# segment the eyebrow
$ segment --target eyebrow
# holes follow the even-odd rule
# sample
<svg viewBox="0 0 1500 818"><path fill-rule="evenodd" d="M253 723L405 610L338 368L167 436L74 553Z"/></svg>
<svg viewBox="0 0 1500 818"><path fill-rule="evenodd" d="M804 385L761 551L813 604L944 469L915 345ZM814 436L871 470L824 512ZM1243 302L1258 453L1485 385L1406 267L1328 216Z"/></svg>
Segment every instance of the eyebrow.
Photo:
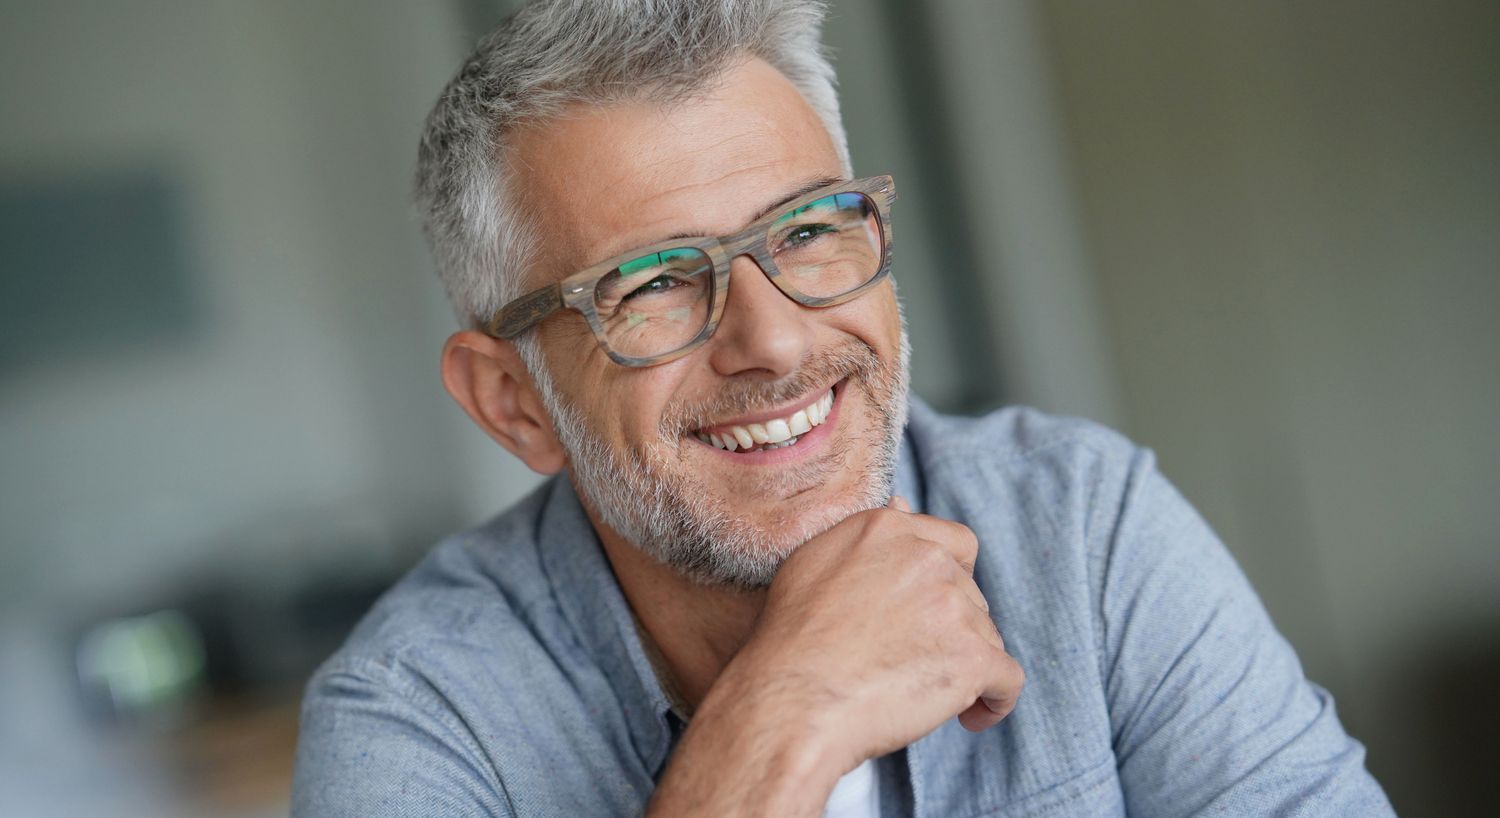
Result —
<svg viewBox="0 0 1500 818"><path fill-rule="evenodd" d="M765 207L745 223L750 225L763 218L792 201L800 197L819 189L845 180L839 176L829 176L816 178L805 182ZM702 232L682 232L667 236L652 244L683 239L697 238L713 234Z"/></svg>

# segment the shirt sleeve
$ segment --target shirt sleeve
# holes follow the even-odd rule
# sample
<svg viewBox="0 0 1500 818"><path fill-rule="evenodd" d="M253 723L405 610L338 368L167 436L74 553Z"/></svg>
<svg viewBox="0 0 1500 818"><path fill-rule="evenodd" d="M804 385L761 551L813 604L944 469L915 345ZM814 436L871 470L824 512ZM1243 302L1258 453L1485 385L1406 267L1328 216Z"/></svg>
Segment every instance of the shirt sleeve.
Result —
<svg viewBox="0 0 1500 818"><path fill-rule="evenodd" d="M1364 766L1364 748L1342 730L1330 694L1306 680L1292 647L1278 634L1250 585L1215 534L1159 472L1149 450L1133 456L1119 516L1111 533L1099 613L1103 634L1105 687L1110 709L1114 747L1129 813L1141 815L1394 815L1386 796Z"/></svg>
<svg viewBox="0 0 1500 818"><path fill-rule="evenodd" d="M514 813L504 791L467 727L437 702L437 695L415 681L394 678L377 665L360 670L324 668L310 683L303 703L295 768L291 814L296 818L381 818L385 816L441 815L511 817Z"/></svg>

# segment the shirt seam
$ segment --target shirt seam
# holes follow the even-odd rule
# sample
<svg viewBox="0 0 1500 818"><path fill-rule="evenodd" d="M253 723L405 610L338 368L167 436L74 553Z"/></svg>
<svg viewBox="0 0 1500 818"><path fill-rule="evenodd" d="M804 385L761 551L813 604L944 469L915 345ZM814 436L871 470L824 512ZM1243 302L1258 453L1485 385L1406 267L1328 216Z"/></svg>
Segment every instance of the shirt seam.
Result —
<svg viewBox="0 0 1500 818"><path fill-rule="evenodd" d="M393 667L380 660L365 659L346 659L339 667L331 668L326 675L345 674L365 681L394 695L403 703L442 724L458 741L470 756L470 765L474 767L473 760L483 759L507 807L514 813L515 805L494 761L473 736L464 723L444 707L436 694L397 674ZM400 661L392 654L391 662Z"/></svg>

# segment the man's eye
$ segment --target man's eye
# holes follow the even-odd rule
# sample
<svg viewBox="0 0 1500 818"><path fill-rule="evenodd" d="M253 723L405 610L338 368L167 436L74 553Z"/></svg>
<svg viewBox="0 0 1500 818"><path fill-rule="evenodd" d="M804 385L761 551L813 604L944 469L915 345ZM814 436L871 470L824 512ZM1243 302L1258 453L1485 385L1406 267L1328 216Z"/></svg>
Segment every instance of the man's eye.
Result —
<svg viewBox="0 0 1500 818"><path fill-rule="evenodd" d="M784 237L781 243L783 249L795 249L810 243L821 235L837 232L835 227L828 224L817 223L800 225L791 229Z"/></svg>
<svg viewBox="0 0 1500 818"><path fill-rule="evenodd" d="M627 294L621 301L627 301L640 296L664 292L683 285L681 281L669 275L661 274Z"/></svg>

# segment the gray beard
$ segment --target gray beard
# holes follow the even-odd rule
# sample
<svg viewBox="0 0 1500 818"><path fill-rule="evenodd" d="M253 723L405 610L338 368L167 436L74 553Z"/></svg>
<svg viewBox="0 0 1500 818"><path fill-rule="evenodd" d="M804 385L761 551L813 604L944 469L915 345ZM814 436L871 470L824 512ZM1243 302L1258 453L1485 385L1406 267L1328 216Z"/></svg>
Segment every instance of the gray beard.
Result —
<svg viewBox="0 0 1500 818"><path fill-rule="evenodd" d="M732 383L710 403L669 407L659 427L659 442L618 452L602 441L573 404L558 394L544 365L529 367L570 464L571 478L576 490L601 521L658 562L697 583L749 589L767 588L784 560L799 546L856 512L884 506L889 498L908 407L909 346L903 325L898 363L884 367L870 347L852 342L843 348L811 355L796 372L776 382L750 381ZM861 473L855 493L843 504L822 506L812 513L774 530L765 530L737 514L731 503L707 490L684 467L672 467L680 445L699 445L684 440L695 419L745 413L779 404L843 378L846 389L862 389L879 426L868 439L849 435L828 442L833 448L815 462L784 469L767 478L776 485L805 486L825 482L847 467L848 447L873 438L871 464Z"/></svg>

